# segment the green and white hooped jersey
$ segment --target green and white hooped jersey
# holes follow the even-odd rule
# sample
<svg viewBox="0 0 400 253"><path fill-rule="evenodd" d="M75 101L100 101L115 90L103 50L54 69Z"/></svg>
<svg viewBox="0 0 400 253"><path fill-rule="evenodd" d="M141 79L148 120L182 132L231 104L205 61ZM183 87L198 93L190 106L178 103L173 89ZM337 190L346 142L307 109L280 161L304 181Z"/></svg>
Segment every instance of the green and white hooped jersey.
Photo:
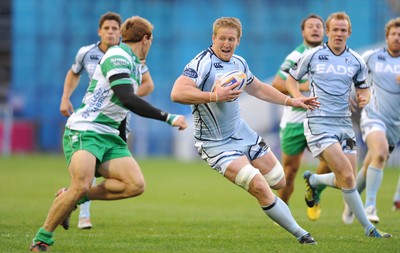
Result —
<svg viewBox="0 0 400 253"><path fill-rule="evenodd" d="M108 50L96 68L89 86L83 99L80 108L75 111L69 118L66 124L66 128L82 131L92 131L103 134L119 134L118 128L121 122L127 115L129 110L123 106L115 95L111 88L116 85L124 85L128 84L133 85L136 93L137 88L141 81L141 64L137 57L132 51L130 47L122 43L121 44L110 48ZM130 78L114 78L110 81L110 77L118 76L118 74L128 74Z"/></svg>
<svg viewBox="0 0 400 253"><path fill-rule="evenodd" d="M294 124L298 125L302 127L304 119L306 118L306 110L299 108L294 108L290 106L284 106L283 112L280 123L280 128L285 128L289 124L293 125ZM277 74L284 80L286 80L289 73L290 68L302 57L303 53L311 48L303 43L298 46L286 57L284 61L281 65ZM308 78L306 74L305 76L301 78L300 83L306 82ZM308 96L308 92L303 92L303 96Z"/></svg>

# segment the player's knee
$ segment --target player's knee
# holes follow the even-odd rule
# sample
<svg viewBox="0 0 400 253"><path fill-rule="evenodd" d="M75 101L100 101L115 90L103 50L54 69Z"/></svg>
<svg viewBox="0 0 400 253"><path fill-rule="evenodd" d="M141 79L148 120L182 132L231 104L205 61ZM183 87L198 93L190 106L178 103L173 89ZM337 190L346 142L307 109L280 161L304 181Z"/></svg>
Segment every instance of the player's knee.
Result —
<svg viewBox="0 0 400 253"><path fill-rule="evenodd" d="M248 190L250 185L250 183L254 177L258 174L260 174L259 170L255 168L250 164L248 164L241 168L235 178L235 183L239 186L240 186L246 190Z"/></svg>
<svg viewBox="0 0 400 253"><path fill-rule="evenodd" d="M146 184L144 180L139 181L133 182L127 185L126 192L129 198L130 197L134 197L143 194L146 188Z"/></svg>
<svg viewBox="0 0 400 253"><path fill-rule="evenodd" d="M377 163L381 164L386 162L388 158L389 155L389 151L387 150L382 149L378 150L373 154L374 158L375 159Z"/></svg>
<svg viewBox="0 0 400 253"><path fill-rule="evenodd" d="M267 181L271 188L277 190L277 189L281 189L286 186L286 181L284 171L282 166L278 160L275 165L270 172L264 175L264 177Z"/></svg>

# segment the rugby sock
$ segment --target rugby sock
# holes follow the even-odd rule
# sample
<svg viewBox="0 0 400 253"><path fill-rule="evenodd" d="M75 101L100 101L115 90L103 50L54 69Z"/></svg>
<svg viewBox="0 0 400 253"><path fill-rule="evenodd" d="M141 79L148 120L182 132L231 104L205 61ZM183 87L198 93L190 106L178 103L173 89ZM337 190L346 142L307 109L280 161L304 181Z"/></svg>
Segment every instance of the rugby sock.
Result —
<svg viewBox="0 0 400 253"><path fill-rule="evenodd" d="M90 203L92 202L88 201L80 205L80 209L79 218L86 217L86 218L90 218Z"/></svg>
<svg viewBox="0 0 400 253"><path fill-rule="evenodd" d="M43 242L51 246L52 245L54 244L54 239L52 238L53 236L53 232L46 231L42 226L38 231L34 239L33 240L36 244L39 241Z"/></svg>
<svg viewBox="0 0 400 253"><path fill-rule="evenodd" d="M368 219L364 210L363 204L360 195L355 188L352 189L342 189L343 198L344 200L361 224L363 226L365 234L369 233L370 229L374 228L374 226Z"/></svg>
<svg viewBox="0 0 400 253"><path fill-rule="evenodd" d="M366 186L366 179L364 173L364 168L361 168L358 173L356 178L357 190L359 193L360 195L363 192Z"/></svg>
<svg viewBox="0 0 400 253"><path fill-rule="evenodd" d="M77 205L80 205L90 200L89 199L86 195L84 196L77 201Z"/></svg>
<svg viewBox="0 0 400 253"><path fill-rule="evenodd" d="M366 196L365 207L372 206L376 207L376 199L377 193L381 185L383 178L383 170L370 166L369 166L367 170L366 183Z"/></svg>
<svg viewBox="0 0 400 253"><path fill-rule="evenodd" d="M80 205L80 209L79 218L86 217L86 218L90 218L90 203L92 202L88 201L86 202L85 202ZM92 182L92 186L94 186L96 183L96 178L94 178Z"/></svg>
<svg viewBox="0 0 400 253"><path fill-rule="evenodd" d="M308 233L308 232L301 228L297 223L293 217L288 207L279 197L275 196L275 199L273 203L267 206L261 206L261 207L266 214L274 221L292 234L298 239Z"/></svg>
<svg viewBox="0 0 400 253"><path fill-rule="evenodd" d="M320 186L321 185L329 186L334 188L338 188L334 185L334 182L335 176L333 172L329 173L323 174L313 174L309 179L311 186L316 187Z"/></svg>
<svg viewBox="0 0 400 253"><path fill-rule="evenodd" d="M397 187L394 197L394 202L396 201L400 201L400 175L399 177Z"/></svg>

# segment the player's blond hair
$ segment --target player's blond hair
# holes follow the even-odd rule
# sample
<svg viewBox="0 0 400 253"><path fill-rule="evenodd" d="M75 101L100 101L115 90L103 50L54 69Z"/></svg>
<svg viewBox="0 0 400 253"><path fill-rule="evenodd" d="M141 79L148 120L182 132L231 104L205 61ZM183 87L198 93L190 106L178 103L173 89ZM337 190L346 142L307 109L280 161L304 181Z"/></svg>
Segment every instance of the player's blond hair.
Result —
<svg viewBox="0 0 400 253"><path fill-rule="evenodd" d="M394 27L400 27L400 17L396 18L394 18L388 21L385 27L386 37L387 38L389 34L390 29Z"/></svg>
<svg viewBox="0 0 400 253"><path fill-rule="evenodd" d="M236 30L238 35L238 39L240 39L242 35L242 27L241 23L239 19L234 17L223 17L216 19L213 24L213 35L215 36L220 28L232 28Z"/></svg>
<svg viewBox="0 0 400 253"><path fill-rule="evenodd" d="M146 34L149 40L152 36L152 34L154 27L147 19L138 16L134 16L132 17L127 19L122 25L121 31L122 35L122 42L140 42Z"/></svg>
<svg viewBox="0 0 400 253"><path fill-rule="evenodd" d="M344 20L348 21L348 31L350 35L352 31L352 27L351 23L350 18L345 12L335 12L337 13L333 13L327 18L326 23L327 32L328 31L330 31L330 21L333 19L340 20Z"/></svg>

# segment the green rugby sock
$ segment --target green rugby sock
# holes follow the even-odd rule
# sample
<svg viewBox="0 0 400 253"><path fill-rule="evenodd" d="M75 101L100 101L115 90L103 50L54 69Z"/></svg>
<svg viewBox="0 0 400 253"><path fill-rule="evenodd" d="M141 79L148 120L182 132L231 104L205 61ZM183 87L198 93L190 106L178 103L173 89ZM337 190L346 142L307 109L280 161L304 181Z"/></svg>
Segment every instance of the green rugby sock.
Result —
<svg viewBox="0 0 400 253"><path fill-rule="evenodd" d="M90 200L89 199L86 195L84 196L77 201L77 205L83 204L84 203Z"/></svg>
<svg viewBox="0 0 400 253"><path fill-rule="evenodd" d="M51 246L52 245L54 244L53 233L53 232L46 231L42 226L38 231L34 239L33 239L35 243L39 241L43 242Z"/></svg>

